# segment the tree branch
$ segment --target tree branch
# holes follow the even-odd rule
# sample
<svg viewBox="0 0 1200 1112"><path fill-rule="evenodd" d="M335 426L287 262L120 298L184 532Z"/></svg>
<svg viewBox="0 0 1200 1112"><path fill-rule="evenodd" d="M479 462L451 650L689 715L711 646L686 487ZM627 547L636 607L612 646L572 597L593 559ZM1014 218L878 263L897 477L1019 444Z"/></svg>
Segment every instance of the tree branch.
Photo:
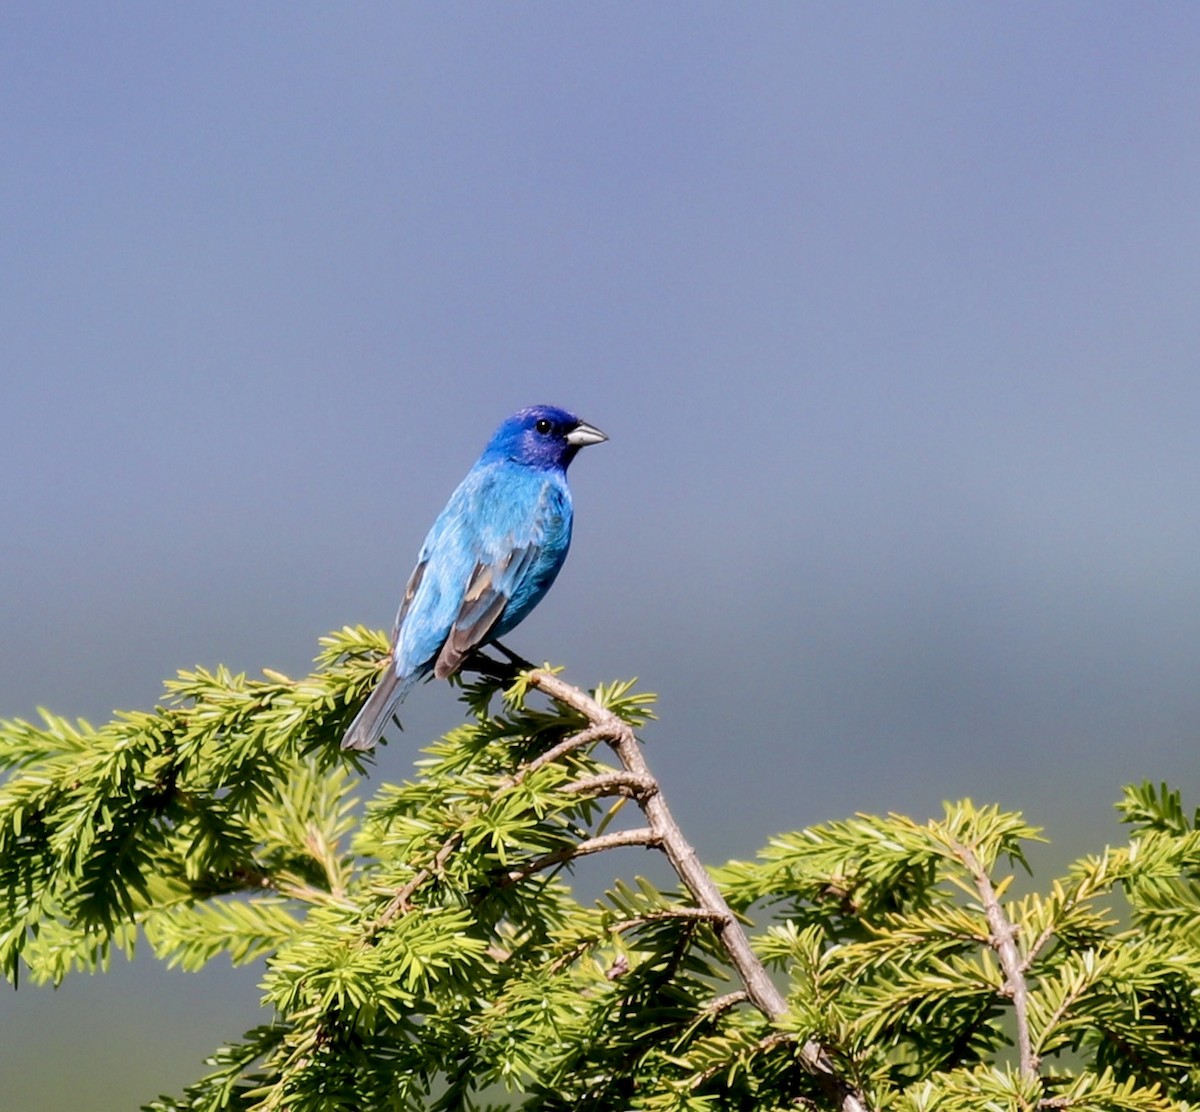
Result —
<svg viewBox="0 0 1200 1112"><path fill-rule="evenodd" d="M441 869L461 844L462 831L456 831L448 836L430 864L419 869L406 884L397 890L388 906L370 926L368 936L373 935L400 914L410 910L412 895ZM592 726L568 737L531 760L502 782L501 791L514 787L536 770L577 749L596 743L608 736L605 728ZM613 793L639 798L639 793L657 790L657 782L651 777L637 777L625 771L578 780L566 786L566 790L585 794L591 792L598 794ZM592 849L584 850L579 846L572 847L574 852L561 856L553 855L534 863L525 873L509 875L508 883L538 870L571 858L612 847L608 845L594 845ZM635 841L615 842L611 845L639 844Z"/></svg>
<svg viewBox="0 0 1200 1112"><path fill-rule="evenodd" d="M1021 1074L1028 1079L1038 1076L1039 1060L1033 1050L1028 1012L1028 984L1025 976L1026 968L1016 944L1019 928L1009 920L998 899L990 879L972 848L966 845L954 844L954 851L970 872L980 897L990 930L990 944L995 951L1005 976L1004 992L1013 1000Z"/></svg>
<svg viewBox="0 0 1200 1112"><path fill-rule="evenodd" d="M564 786L563 790L577 794L585 794L598 796L617 795L639 800L649 794L658 790L657 782L651 777L640 776L629 772L613 772L598 775L572 782Z"/></svg>
<svg viewBox="0 0 1200 1112"><path fill-rule="evenodd" d="M673 920L688 920L696 922L713 922L719 918L707 909L679 906L665 908L622 920L612 925L611 930L616 935L652 923Z"/></svg>
<svg viewBox="0 0 1200 1112"><path fill-rule="evenodd" d="M748 995L745 991L739 990L713 999L705 1008L705 1014L710 1018L715 1018L727 1011L748 1000Z"/></svg>
<svg viewBox="0 0 1200 1112"><path fill-rule="evenodd" d="M655 783L655 789L638 798L638 803L677 875L699 905L712 919L714 930L745 987L748 998L768 1019L779 1020L787 1010L787 1004L753 951L747 937L719 889L684 836L646 762L631 726L579 689L548 672L537 669L529 674L529 685L582 715L591 726L575 737L588 736L590 740L604 740L612 747L625 770L640 781ZM824 1048L812 1038L799 1047L800 1060L838 1102L841 1112L868 1112L864 1095L838 1077Z"/></svg>
<svg viewBox="0 0 1200 1112"><path fill-rule="evenodd" d="M521 768L512 778L512 784L520 783L529 775L538 769L577 749L590 745L607 738L607 730L596 726L592 726L570 736L534 758Z"/></svg>
<svg viewBox="0 0 1200 1112"><path fill-rule="evenodd" d="M653 830L648 828L638 828L599 835L576 844L569 845L545 855L522 867L515 869L504 875L500 882L502 887L518 882L534 873L577 858L619 847L638 846L651 848L659 846L659 839Z"/></svg>
<svg viewBox="0 0 1200 1112"><path fill-rule="evenodd" d="M377 920L370 925L368 937L373 936L376 932L389 923L399 914L411 909L410 899L416 890L442 868L461 843L463 836L462 831L455 831L445 841L429 866L420 868L407 883L397 890L391 901Z"/></svg>

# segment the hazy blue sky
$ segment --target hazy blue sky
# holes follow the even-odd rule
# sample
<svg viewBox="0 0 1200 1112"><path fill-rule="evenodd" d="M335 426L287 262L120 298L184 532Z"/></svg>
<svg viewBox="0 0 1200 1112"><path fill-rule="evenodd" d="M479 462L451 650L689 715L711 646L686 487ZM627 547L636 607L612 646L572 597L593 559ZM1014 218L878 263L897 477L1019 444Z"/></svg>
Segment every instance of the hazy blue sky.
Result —
<svg viewBox="0 0 1200 1112"><path fill-rule="evenodd" d="M870 809L928 815L962 794L1022 809L1057 842L1057 862L1121 836L1107 809L1126 780L1168 777L1196 804L1200 645L1200 7L1180 4L149 4L12 4L0 8L0 577L0 715L31 716L38 705L95 719L156 700L163 677L195 663L305 670L321 633L345 623L388 624L425 529L502 416L533 401L570 407L612 436L572 467L578 520L572 558L547 602L510 641L528 656L557 660L579 684L636 674L663 698L647 751L691 836L709 861L749 855L774 832ZM111 977L0 996L0 1076L13 1107L71 1109L129 1108L202 1072L195 1052L258 1022L254 973L170 977L141 962ZM403 776L417 746L459 720L452 696L430 685L409 699L406 739L381 758L381 777Z"/></svg>

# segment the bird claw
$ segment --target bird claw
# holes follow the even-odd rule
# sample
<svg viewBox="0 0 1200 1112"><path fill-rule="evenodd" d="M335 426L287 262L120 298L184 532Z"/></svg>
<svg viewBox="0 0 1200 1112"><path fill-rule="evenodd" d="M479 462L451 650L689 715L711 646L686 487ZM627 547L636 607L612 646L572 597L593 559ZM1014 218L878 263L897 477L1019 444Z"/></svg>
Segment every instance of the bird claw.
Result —
<svg viewBox="0 0 1200 1112"><path fill-rule="evenodd" d="M463 663L460 670L475 672L485 677L509 684L523 672L531 669L535 666L496 642L490 643L506 656L508 660L499 660L486 654L477 648Z"/></svg>

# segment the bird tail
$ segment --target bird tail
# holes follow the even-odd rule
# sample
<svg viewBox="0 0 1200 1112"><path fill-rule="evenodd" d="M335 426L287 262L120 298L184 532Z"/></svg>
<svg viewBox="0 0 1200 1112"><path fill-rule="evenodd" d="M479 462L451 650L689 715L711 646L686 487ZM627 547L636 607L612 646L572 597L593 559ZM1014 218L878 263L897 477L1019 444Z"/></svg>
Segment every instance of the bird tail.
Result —
<svg viewBox="0 0 1200 1112"><path fill-rule="evenodd" d="M400 678L393 668L389 667L358 713L345 734L341 745L341 749L368 750L374 747L387 722L406 695L417 677Z"/></svg>

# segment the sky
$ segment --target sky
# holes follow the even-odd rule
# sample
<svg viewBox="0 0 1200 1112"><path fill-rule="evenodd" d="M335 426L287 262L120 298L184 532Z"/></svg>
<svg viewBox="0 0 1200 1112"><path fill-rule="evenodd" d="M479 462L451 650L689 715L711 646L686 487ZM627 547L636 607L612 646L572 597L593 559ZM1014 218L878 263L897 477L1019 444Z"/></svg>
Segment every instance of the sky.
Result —
<svg viewBox="0 0 1200 1112"><path fill-rule="evenodd" d="M1190 5L784 4L64 3L0 8L0 717L33 717L39 706L100 723L116 708L151 707L174 670L198 664L304 672L323 633L348 623L387 627L427 527L503 416L533 402L566 406L611 436L574 462L575 546L554 590L509 642L583 686L634 674L661 699L646 753L687 833L708 862L751 856L774 833L866 811L929 817L962 796L1022 811L1051 838L1050 867L1122 838L1112 807L1127 782L1166 779L1195 807L1200 716L1200 312L1200 9ZM166 973L144 955L104 977L70 979L60 991L0 989L0 1075L14 1107L116 1111L198 1078L204 1052L261 1021L255 970ZM404 777L419 747L461 720L452 691L429 684L408 699L404 742L381 755L375 781Z"/></svg>

